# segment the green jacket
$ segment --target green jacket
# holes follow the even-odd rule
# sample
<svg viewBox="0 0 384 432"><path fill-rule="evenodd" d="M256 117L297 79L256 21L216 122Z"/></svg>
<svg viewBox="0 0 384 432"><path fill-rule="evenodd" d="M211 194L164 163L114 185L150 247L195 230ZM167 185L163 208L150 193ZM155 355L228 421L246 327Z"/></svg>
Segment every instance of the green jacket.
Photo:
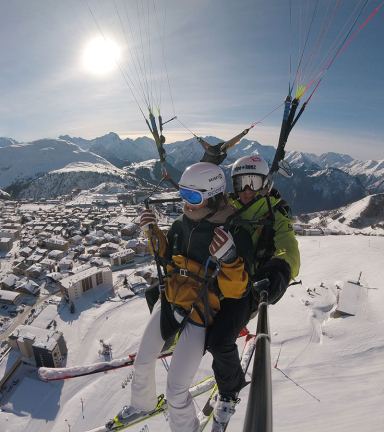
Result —
<svg viewBox="0 0 384 432"><path fill-rule="evenodd" d="M275 210L275 222L273 226L269 242L274 242L267 245L265 242L266 234L268 227L260 225L246 225L245 227L251 235L253 244L254 256L252 273L265 264L267 260L274 258L285 260L289 265L291 269L291 278L294 279L298 275L300 267L300 255L293 228L293 222L285 206L277 206L281 201L281 195L276 189L272 189L270 196L272 206ZM266 197L262 197L247 210L239 216L245 220L260 220L268 218L269 212ZM233 205L239 209L244 206L239 199L235 197L233 193L228 194Z"/></svg>

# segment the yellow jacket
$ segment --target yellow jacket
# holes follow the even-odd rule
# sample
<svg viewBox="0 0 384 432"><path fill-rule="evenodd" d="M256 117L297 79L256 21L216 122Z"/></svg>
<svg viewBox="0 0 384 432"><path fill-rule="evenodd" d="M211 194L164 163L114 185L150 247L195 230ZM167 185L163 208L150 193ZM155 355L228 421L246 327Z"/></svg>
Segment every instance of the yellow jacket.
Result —
<svg viewBox="0 0 384 432"><path fill-rule="evenodd" d="M195 221L182 214L172 225L166 237L156 224L153 228L153 235L157 237L158 243L159 256L166 258L167 277L165 285L165 294L168 301L173 306L184 311L189 311L201 289L202 283L186 275L184 271L180 271L179 268L187 270L200 278L204 278L206 262L210 256L209 247L214 235L214 228L225 224L211 222L206 219ZM250 286L248 275L252 264L252 242L248 233L242 229L233 234L234 240L239 256L235 262L230 264L221 263L221 268L208 290L209 305L211 310L210 323L214 322L213 318L220 308L220 297L240 298L248 293ZM203 321L197 311L193 310L189 318L198 324L203 325ZM207 270L207 276L211 276L215 268L215 264L211 262ZM204 305L201 299L197 304L197 308L204 317Z"/></svg>

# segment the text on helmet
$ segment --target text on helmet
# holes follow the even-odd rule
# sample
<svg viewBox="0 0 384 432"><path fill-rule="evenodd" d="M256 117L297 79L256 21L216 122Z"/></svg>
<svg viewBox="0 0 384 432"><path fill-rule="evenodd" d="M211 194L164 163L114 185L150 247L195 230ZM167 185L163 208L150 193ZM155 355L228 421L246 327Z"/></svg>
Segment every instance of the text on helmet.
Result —
<svg viewBox="0 0 384 432"><path fill-rule="evenodd" d="M257 166L255 165L250 165L246 164L246 165L239 166L234 168L234 172L236 172L244 170L256 170L257 168Z"/></svg>
<svg viewBox="0 0 384 432"><path fill-rule="evenodd" d="M223 175L221 173L219 174L218 175L214 177L209 179L208 181L211 182L218 179L222 179Z"/></svg>

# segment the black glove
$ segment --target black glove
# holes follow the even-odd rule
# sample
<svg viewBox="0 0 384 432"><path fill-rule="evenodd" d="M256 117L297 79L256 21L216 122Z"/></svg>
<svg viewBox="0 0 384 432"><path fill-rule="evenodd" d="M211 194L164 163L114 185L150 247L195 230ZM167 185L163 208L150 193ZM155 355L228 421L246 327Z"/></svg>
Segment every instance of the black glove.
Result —
<svg viewBox="0 0 384 432"><path fill-rule="evenodd" d="M281 299L285 292L289 283L291 276L291 270L289 264L284 260L275 258L269 261L251 277L254 283L263 279L268 278L270 282L269 288L265 289L268 293L268 304L275 304ZM257 302L259 302L260 296L258 290L253 290L253 293Z"/></svg>

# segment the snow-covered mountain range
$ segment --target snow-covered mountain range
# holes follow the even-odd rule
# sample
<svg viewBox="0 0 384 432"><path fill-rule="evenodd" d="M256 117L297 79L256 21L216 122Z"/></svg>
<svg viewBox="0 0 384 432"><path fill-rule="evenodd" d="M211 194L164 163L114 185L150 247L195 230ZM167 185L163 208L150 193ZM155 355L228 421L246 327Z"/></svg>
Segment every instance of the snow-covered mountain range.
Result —
<svg viewBox="0 0 384 432"><path fill-rule="evenodd" d="M306 214L301 217L301 221L309 223L313 226L317 226L322 229L328 229L336 231L341 231L348 233L359 231L364 234L378 234L383 235L384 229L384 193L367 196L361 200L353 202L347 205L334 210L330 210Z"/></svg>
<svg viewBox="0 0 384 432"><path fill-rule="evenodd" d="M157 183L161 178L162 173L159 165L157 149L154 141L147 137L123 140L116 134L112 132L104 136L89 140L78 137L62 136L58 139L44 139L21 145L11 138L0 138L0 187L13 196L38 198L56 196L68 193L70 188L79 187L92 187L107 181L126 182L127 173L138 176L152 183ZM285 199L291 203L294 214L333 209L363 198L368 195L384 192L384 161L358 161L349 156L336 153L315 154L292 151L287 151L286 158L295 172L293 179L287 179L280 176L276 176L276 185L281 191ZM194 138L165 145L167 156L167 168L173 179L177 182L186 167L200 160L204 152L202 145ZM256 141L244 139L228 151L228 155L222 166L226 174L229 186L230 172L232 163L242 156L253 154L259 155L271 163L275 153L275 147L262 145ZM223 141L216 137L204 137L207 142L213 145Z"/></svg>
<svg viewBox="0 0 384 432"><path fill-rule="evenodd" d="M89 189L105 182L116 182L125 184L135 189L148 183L118 168L103 158L72 143L61 139L45 139L23 144L13 144L0 148L0 186L13 196L37 199L42 197L51 198L70 193L75 188Z"/></svg>

